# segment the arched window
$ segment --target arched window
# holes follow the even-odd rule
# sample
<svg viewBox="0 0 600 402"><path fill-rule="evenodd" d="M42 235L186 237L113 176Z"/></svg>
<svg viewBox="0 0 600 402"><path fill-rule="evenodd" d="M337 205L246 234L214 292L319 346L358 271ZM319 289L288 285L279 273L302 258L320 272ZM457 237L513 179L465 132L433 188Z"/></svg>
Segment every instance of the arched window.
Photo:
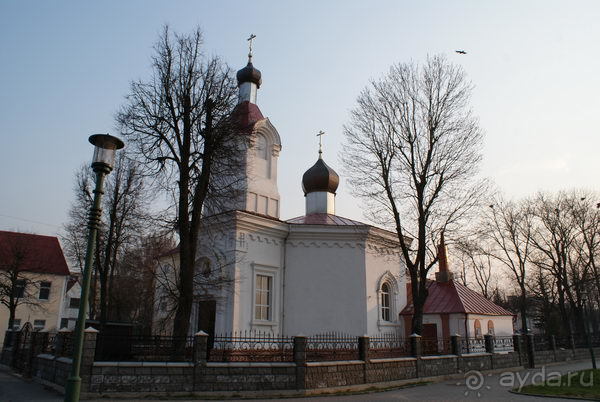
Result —
<svg viewBox="0 0 600 402"><path fill-rule="evenodd" d="M488 320L487 326L488 328L488 334L490 335L494 335L494 324L492 320Z"/></svg>
<svg viewBox="0 0 600 402"><path fill-rule="evenodd" d="M256 148L256 153L257 157L266 160L268 159L268 146L267 141L265 137L261 135L257 135Z"/></svg>
<svg viewBox="0 0 600 402"><path fill-rule="evenodd" d="M482 337L482 333L480 320L476 319L474 322L474 334L476 338L480 338Z"/></svg>
<svg viewBox="0 0 600 402"><path fill-rule="evenodd" d="M391 311L390 304L390 287L388 283L384 282L381 287L381 292L380 290L381 298L381 317L383 321L390 321L390 309Z"/></svg>

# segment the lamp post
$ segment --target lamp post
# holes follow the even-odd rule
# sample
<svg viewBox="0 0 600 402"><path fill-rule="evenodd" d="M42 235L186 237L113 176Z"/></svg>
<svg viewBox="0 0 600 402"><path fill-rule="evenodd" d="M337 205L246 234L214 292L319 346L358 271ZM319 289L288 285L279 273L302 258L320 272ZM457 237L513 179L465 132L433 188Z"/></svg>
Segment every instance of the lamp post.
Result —
<svg viewBox="0 0 600 402"><path fill-rule="evenodd" d="M88 302L92 269L97 233L100 223L101 211L101 203L105 176L111 172L114 163L116 150L123 148L124 144L120 139L106 134L96 134L89 137L89 142L93 144L95 148L91 166L96 176L96 181L93 204L89 212L88 229L89 229L83 278L78 316L74 340L72 366L70 376L67 381L64 402L79 402L81 382L80 371L82 356L84 337L85 322L88 310Z"/></svg>

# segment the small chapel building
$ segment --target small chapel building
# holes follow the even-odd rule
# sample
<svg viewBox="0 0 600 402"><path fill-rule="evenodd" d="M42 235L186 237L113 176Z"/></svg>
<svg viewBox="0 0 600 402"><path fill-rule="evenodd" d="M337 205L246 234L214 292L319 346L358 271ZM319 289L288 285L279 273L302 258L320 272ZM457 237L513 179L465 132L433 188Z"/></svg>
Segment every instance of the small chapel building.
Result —
<svg viewBox="0 0 600 402"><path fill-rule="evenodd" d="M443 233L438 248L438 271L435 275L435 280L428 281L428 295L424 307L423 325L422 336L427 339L448 339L453 335L457 334L464 338L472 338L481 339L487 334L498 336L509 336L513 334L513 314L505 309L459 282L454 280L454 275L449 269L446 246ZM410 283L407 283L407 303L400 313L403 318L406 337L411 334L411 323L414 311L411 294Z"/></svg>

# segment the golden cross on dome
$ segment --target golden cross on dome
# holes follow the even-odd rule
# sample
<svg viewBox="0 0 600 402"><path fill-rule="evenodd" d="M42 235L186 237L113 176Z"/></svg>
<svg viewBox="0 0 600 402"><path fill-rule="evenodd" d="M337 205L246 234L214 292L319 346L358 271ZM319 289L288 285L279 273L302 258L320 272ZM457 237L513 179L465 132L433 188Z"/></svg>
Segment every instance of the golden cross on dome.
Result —
<svg viewBox="0 0 600 402"><path fill-rule="evenodd" d="M252 56L252 47L253 41L256 37L256 35L252 34L251 34L247 40L249 43L249 55L248 53L249 62L251 62Z"/></svg>
<svg viewBox="0 0 600 402"><path fill-rule="evenodd" d="M322 136L326 134L321 129L317 135L319 138L319 158L321 158L322 152Z"/></svg>

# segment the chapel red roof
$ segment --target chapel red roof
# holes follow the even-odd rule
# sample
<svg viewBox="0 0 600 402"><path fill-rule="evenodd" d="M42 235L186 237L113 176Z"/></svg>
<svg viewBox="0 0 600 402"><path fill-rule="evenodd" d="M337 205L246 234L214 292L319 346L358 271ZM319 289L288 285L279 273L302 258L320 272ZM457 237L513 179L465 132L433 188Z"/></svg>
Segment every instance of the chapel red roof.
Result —
<svg viewBox="0 0 600 402"><path fill-rule="evenodd" d="M56 237L5 231L0 231L0 269L4 270L9 269L11 265L16 264L15 258L23 258L18 264L17 270L24 271L61 275L69 275L70 273L65 258L58 240Z"/></svg>
<svg viewBox="0 0 600 402"><path fill-rule="evenodd" d="M493 315L505 315L512 316L513 314L460 283L451 280L448 282L443 283L435 281L428 281L428 296L425 303L424 310L424 314L463 313L470 314ZM401 315L410 315L414 313L411 288L408 286L407 298L408 302L407 306L402 310Z"/></svg>
<svg viewBox="0 0 600 402"><path fill-rule="evenodd" d="M287 220L286 223L293 224L316 225L324 225L347 226L368 226L367 224L356 221L346 218L335 215L324 213L315 213L307 215L298 217Z"/></svg>
<svg viewBox="0 0 600 402"><path fill-rule="evenodd" d="M255 123L259 121L265 119L257 105L248 101L245 101L240 103L234 108L233 115L236 120L239 127L242 132L247 133L251 133Z"/></svg>

